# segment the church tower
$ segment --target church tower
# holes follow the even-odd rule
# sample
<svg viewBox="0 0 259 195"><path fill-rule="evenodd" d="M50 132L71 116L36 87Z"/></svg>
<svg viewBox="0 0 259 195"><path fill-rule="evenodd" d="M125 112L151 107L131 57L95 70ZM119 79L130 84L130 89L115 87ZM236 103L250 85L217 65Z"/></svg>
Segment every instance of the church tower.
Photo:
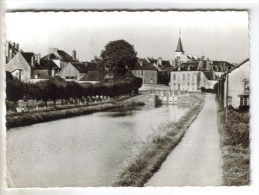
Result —
<svg viewBox="0 0 259 195"><path fill-rule="evenodd" d="M175 53L176 58L182 57L181 56L182 54L183 56L184 52L181 40L181 29L179 32L179 38L177 46Z"/></svg>

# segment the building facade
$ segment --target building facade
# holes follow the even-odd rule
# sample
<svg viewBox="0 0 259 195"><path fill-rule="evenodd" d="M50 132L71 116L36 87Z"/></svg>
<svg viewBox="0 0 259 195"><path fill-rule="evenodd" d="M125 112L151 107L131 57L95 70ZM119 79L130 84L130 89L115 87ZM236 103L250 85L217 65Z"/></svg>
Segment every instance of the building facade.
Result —
<svg viewBox="0 0 259 195"><path fill-rule="evenodd" d="M158 82L158 70L150 63L147 60L143 59L139 59L139 60L134 69L135 70L132 70L133 75L142 79L143 84L157 84Z"/></svg>
<svg viewBox="0 0 259 195"><path fill-rule="evenodd" d="M221 84L220 86L221 86L225 87L221 91L225 92L224 93L220 95L223 96L222 100L224 101L224 107L229 106L231 106L235 108L240 108L240 109L249 107L249 96L250 92L249 87L249 79L250 63L249 59L246 59L246 60L224 74L222 76L220 80Z"/></svg>

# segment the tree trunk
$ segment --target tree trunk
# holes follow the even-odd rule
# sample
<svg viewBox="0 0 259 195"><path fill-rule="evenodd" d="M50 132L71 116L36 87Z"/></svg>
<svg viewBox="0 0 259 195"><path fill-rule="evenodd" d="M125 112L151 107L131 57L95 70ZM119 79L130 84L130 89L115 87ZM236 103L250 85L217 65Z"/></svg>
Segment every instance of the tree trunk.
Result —
<svg viewBox="0 0 259 195"><path fill-rule="evenodd" d="M45 110L47 107L47 101L44 101L45 106Z"/></svg>

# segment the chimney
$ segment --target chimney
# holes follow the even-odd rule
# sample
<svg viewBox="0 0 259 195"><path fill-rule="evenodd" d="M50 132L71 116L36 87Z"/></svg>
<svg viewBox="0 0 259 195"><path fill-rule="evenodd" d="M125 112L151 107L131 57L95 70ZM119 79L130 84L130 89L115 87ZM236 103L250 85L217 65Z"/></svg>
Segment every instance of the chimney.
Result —
<svg viewBox="0 0 259 195"><path fill-rule="evenodd" d="M72 56L74 61L76 61L76 53L75 48L72 52Z"/></svg>
<svg viewBox="0 0 259 195"><path fill-rule="evenodd" d="M37 59L37 63L40 64L41 56L40 52L39 54L38 52Z"/></svg>
<svg viewBox="0 0 259 195"><path fill-rule="evenodd" d="M19 43L16 43L15 46L15 48L18 52L19 50Z"/></svg>
<svg viewBox="0 0 259 195"><path fill-rule="evenodd" d="M207 58L206 63L206 70L210 70L210 62L209 58Z"/></svg>
<svg viewBox="0 0 259 195"><path fill-rule="evenodd" d="M10 47L9 46L9 42L7 42L6 45L6 57L10 58L9 57L9 53Z"/></svg>
<svg viewBox="0 0 259 195"><path fill-rule="evenodd" d="M9 50L9 58L12 58L13 56L13 51L11 47Z"/></svg>
<svg viewBox="0 0 259 195"><path fill-rule="evenodd" d="M161 65L162 65L162 57L159 57L158 60L158 64Z"/></svg>
<svg viewBox="0 0 259 195"><path fill-rule="evenodd" d="M59 48L49 48L49 54L53 53L57 53L58 49Z"/></svg>
<svg viewBox="0 0 259 195"><path fill-rule="evenodd" d="M16 48L15 47L15 42L13 42L12 45L12 49Z"/></svg>
<svg viewBox="0 0 259 195"><path fill-rule="evenodd" d="M31 58L31 66L34 67L35 65L35 58L34 54Z"/></svg>

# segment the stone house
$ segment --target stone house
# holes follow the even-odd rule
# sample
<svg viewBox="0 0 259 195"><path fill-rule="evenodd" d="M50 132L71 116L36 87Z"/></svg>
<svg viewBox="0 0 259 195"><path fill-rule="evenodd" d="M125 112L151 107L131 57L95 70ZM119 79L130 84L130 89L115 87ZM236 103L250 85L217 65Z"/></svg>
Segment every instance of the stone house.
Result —
<svg viewBox="0 0 259 195"><path fill-rule="evenodd" d="M100 73L101 65L99 63L93 62L83 62L86 66L87 67L87 71L86 75L82 78L81 78L79 82L84 83L90 83L95 84L99 82L102 78L101 71Z"/></svg>
<svg viewBox="0 0 259 195"><path fill-rule="evenodd" d="M55 62L60 69L62 69L70 62L77 62L76 56L76 52L74 49L72 52L72 56L67 53L64 51L57 48L50 48L49 50L49 54L43 57L42 59L47 60L53 60L53 62Z"/></svg>
<svg viewBox="0 0 259 195"><path fill-rule="evenodd" d="M78 82L86 75L88 70L85 64L84 63L76 62L65 62L67 63L63 64L64 66L59 73L59 76L64 79L68 81L74 81Z"/></svg>
<svg viewBox="0 0 259 195"><path fill-rule="evenodd" d="M158 82L158 70L154 67L152 63L149 62L145 59L139 59L136 65L135 66L134 70L132 70L132 73L137 77L142 78L143 85L144 84L157 84Z"/></svg>
<svg viewBox="0 0 259 195"><path fill-rule="evenodd" d="M180 90L197 91L201 91L202 88L207 89L214 89L215 86L219 77L220 76L217 76L222 74L226 71L233 67L231 64L223 61L214 61L207 59L206 61L203 57L202 59L182 63L174 68L171 72L170 82L171 90Z"/></svg>
<svg viewBox="0 0 259 195"><path fill-rule="evenodd" d="M13 77L17 78L22 81L25 82L32 82L36 81L40 79L47 79L51 76L55 76L56 73L60 70L59 68L53 61L49 60L42 60L40 59L40 55L35 54L31 52L18 52L5 66L5 70L11 73Z"/></svg>

